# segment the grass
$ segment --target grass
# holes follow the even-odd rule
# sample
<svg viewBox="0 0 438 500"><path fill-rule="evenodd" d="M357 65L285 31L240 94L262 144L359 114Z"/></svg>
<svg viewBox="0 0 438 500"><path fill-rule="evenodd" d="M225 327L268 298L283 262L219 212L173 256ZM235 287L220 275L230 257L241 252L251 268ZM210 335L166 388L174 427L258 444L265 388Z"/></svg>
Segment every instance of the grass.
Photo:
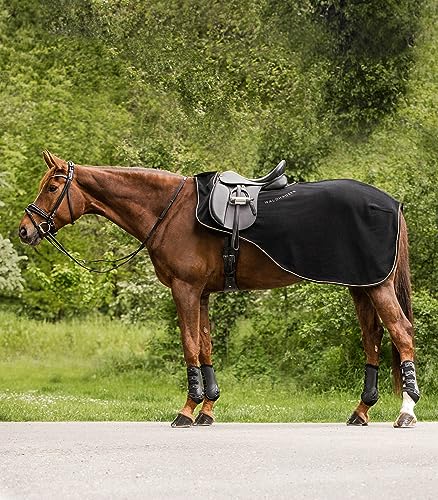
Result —
<svg viewBox="0 0 438 500"><path fill-rule="evenodd" d="M167 374L162 370L158 373L137 361L145 359L144 351L158 327L134 327L99 319L51 324L19 319L12 314L0 313L0 421L67 421L71 420L94 421L172 421L185 399L185 372L182 366L178 376ZM323 394L299 390L291 384L274 385L267 380L251 380L239 381L228 371L218 373L222 395L216 407L217 420L223 422L344 422L356 404L360 394L334 391ZM397 416L401 400L385 392L372 412L372 420L391 421ZM437 420L438 396L423 396L416 414L422 420Z"/></svg>
<svg viewBox="0 0 438 500"><path fill-rule="evenodd" d="M71 420L94 421L112 420L137 421L171 421L184 401L185 395L184 380L162 374L157 376L139 369L117 374L102 374L94 365L63 358L40 360L18 358L0 363L0 421L67 421ZM297 391L285 386L274 386L266 382L247 381L238 383L230 374L218 374L223 394L216 407L216 418L222 422L344 422L356 404L358 395L346 392L332 392L324 394ZM400 400L390 394L384 394L372 413L373 420L392 421L398 413ZM418 407L417 416L422 420L435 420L438 397L424 397Z"/></svg>

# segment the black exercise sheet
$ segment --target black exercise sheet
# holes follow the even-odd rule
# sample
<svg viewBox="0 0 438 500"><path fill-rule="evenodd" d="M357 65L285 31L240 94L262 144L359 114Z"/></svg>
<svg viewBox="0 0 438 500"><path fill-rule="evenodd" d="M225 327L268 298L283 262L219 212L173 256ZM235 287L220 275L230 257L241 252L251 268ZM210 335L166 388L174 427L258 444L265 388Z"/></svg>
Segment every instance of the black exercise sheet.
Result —
<svg viewBox="0 0 438 500"><path fill-rule="evenodd" d="M310 281L356 286L368 286L380 283L388 277L396 264L401 208L401 203L377 188L354 180L342 179L292 184L280 190L259 192L256 223L239 234L241 238L257 246L284 270ZM198 199L196 217L199 223L212 230L230 233L216 223L210 214L208 200L215 172L195 175Z"/></svg>

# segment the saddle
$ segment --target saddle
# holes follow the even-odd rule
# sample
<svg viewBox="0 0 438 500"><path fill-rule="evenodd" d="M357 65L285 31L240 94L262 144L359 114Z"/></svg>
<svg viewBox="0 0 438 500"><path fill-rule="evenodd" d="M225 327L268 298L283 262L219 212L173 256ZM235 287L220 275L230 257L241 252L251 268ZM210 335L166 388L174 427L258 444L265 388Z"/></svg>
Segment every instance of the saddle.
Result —
<svg viewBox="0 0 438 500"><path fill-rule="evenodd" d="M239 245L239 231L248 228L257 220L257 202L260 191L265 190L282 189L288 184L286 175L284 174L286 163L283 159L272 171L265 176L256 179L246 178L235 172L229 171L216 175L209 201L209 208L211 216L220 226L231 231L231 237L227 238L223 253L225 274L225 290L236 290L235 272Z"/></svg>
<svg viewBox="0 0 438 500"><path fill-rule="evenodd" d="M255 222L257 215L257 203L259 192L262 190L281 189L287 185L287 179L284 173L286 163L283 159L270 173L263 177L255 179L248 179L233 171L227 171L216 176L212 190L209 203L210 214L216 222L225 228L230 229L234 232L248 228ZM238 239L234 242L238 245Z"/></svg>

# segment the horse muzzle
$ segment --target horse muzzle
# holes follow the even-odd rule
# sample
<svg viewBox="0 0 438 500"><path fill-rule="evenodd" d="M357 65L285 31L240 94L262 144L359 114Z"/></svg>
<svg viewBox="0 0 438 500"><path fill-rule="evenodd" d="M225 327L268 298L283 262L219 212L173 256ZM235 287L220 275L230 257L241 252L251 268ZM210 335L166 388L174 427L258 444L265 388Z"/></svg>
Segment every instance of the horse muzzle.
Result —
<svg viewBox="0 0 438 500"><path fill-rule="evenodd" d="M34 225L30 221L26 222L25 220L28 216L25 216L22 221L19 227L18 234L22 242L29 245L34 246L38 245L41 241L43 239L40 233Z"/></svg>

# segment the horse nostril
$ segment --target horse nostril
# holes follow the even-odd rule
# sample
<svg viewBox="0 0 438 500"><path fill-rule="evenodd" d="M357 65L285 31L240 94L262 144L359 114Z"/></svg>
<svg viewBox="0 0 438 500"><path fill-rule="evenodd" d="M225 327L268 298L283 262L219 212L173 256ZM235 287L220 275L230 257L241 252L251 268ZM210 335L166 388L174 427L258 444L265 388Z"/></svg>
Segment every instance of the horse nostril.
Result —
<svg viewBox="0 0 438 500"><path fill-rule="evenodd" d="M22 226L19 231L19 234L21 238L25 238L27 235L27 231L25 226Z"/></svg>

